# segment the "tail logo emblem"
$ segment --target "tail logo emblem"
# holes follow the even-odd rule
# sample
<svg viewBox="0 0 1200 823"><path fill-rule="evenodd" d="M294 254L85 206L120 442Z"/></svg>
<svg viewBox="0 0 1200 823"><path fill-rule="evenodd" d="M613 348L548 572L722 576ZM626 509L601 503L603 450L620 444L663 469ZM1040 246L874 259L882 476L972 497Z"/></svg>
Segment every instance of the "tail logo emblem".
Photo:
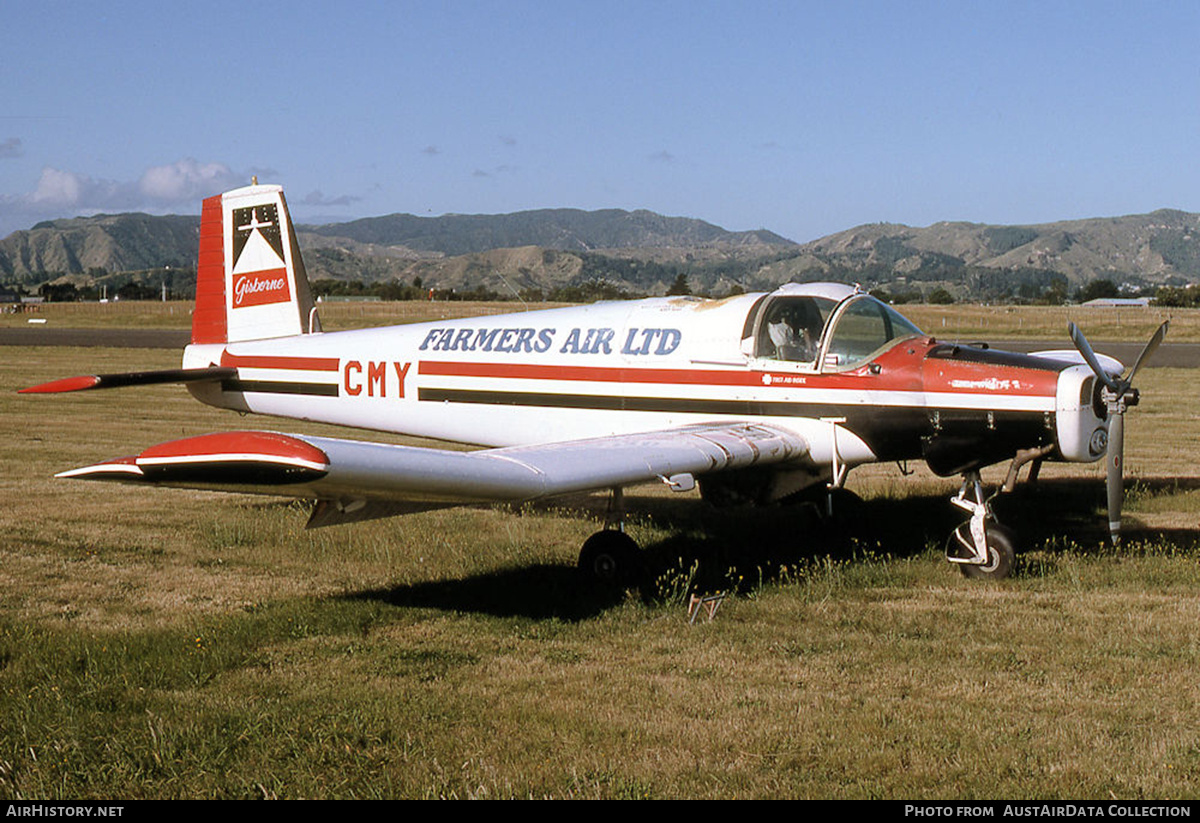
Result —
<svg viewBox="0 0 1200 823"><path fill-rule="evenodd" d="M278 259L278 265L283 265L283 250L282 237L279 225L278 207L274 204L265 204L233 210L234 235L233 240L233 258L235 271L242 270L241 258L251 238L256 234L273 251Z"/></svg>
<svg viewBox="0 0 1200 823"><path fill-rule="evenodd" d="M284 255L278 208L276 204L263 204L233 210L233 230L232 307L237 308L290 301L291 297Z"/></svg>

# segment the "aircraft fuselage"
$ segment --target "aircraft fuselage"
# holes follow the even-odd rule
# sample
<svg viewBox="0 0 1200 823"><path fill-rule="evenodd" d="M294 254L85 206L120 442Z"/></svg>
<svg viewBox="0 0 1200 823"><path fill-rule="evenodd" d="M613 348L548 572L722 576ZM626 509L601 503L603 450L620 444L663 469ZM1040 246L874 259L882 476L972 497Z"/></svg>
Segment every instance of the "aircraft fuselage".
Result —
<svg viewBox="0 0 1200 823"><path fill-rule="evenodd" d="M943 343L917 332L901 333L870 352L843 352L874 342L839 344L839 324L857 322L844 307L870 297L825 286L817 290L830 305L819 350L812 360L794 362L763 354L763 320L773 299L802 297L812 291L798 285L767 295L746 295L720 301L664 298L255 341L189 346L184 367L236 366L238 378L190 387L200 400L221 407L495 447L539 444L733 419L762 421L790 428L810 443L813 466L856 465L871 461L926 459L939 474L951 474L1011 458L1018 449L1054 444L1057 459L1095 460L1105 422L1093 407L1091 369L1066 362ZM867 311L892 312L877 301Z"/></svg>

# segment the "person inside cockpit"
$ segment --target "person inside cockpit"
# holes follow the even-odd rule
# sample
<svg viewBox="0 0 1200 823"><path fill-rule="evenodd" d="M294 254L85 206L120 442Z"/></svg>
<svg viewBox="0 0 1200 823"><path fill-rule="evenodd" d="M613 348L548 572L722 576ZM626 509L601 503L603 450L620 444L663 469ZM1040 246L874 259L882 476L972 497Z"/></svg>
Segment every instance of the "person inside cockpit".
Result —
<svg viewBox="0 0 1200 823"><path fill-rule="evenodd" d="M812 298L780 299L771 307L766 326L768 338L774 349L773 359L800 362L810 362L815 360L823 323L819 310Z"/></svg>

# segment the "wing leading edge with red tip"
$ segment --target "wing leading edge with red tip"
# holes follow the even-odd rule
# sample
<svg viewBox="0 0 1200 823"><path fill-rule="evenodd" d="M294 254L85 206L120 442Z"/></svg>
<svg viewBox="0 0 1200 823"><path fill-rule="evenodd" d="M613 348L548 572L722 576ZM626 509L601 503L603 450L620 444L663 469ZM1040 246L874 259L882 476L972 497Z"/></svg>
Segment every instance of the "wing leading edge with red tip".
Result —
<svg viewBox="0 0 1200 823"><path fill-rule="evenodd" d="M663 431L536 445L464 452L259 431L243 431L204 435L160 444L134 455L60 473L58 477L289 496L337 502L345 518L325 510L316 526L349 521L357 503L398 502L425 508L466 503L497 502L519 503L558 495L660 480L690 489L694 476L755 466L803 461L809 454L808 445L794 433L778 427L755 423L693 425Z"/></svg>

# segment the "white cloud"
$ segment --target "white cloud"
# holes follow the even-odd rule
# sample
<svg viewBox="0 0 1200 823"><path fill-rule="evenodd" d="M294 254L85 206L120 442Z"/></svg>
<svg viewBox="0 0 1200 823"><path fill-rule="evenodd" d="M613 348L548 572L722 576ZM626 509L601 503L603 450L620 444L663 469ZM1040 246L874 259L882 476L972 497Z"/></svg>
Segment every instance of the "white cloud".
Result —
<svg viewBox="0 0 1200 823"><path fill-rule="evenodd" d="M139 191L149 201L167 205L186 203L249 183L241 175L237 175L227 166L221 163L202 164L191 158L186 158L168 165L152 167L143 174L138 184Z"/></svg>
<svg viewBox="0 0 1200 823"><path fill-rule="evenodd" d="M66 205L73 206L79 203L82 197L82 191L90 180L73 173L47 167L42 172L36 188L29 196L30 201L37 204L54 205Z"/></svg>
<svg viewBox="0 0 1200 823"><path fill-rule="evenodd" d="M85 211L99 211L120 209L188 207L204 197L246 184L248 180L220 162L203 164L189 158L171 164L148 168L136 183L97 179L84 174L48 167L44 168L34 191L23 197L31 204L46 207L69 207Z"/></svg>
<svg viewBox="0 0 1200 823"><path fill-rule="evenodd" d="M132 185L108 180L97 180L82 174L45 166L33 192L23 197L30 205L47 209L56 208L69 208L92 211L110 209L129 209L136 204L137 200Z"/></svg>
<svg viewBox="0 0 1200 823"><path fill-rule="evenodd" d="M149 168L135 181L118 181L94 178L82 173L46 166L32 191L18 194L0 194L0 238L13 230L26 228L42 220L109 212L133 211L199 213L200 199L250 183L250 175L234 173L227 165L217 162L201 163L188 157L174 163ZM0 142L1 155L9 142Z"/></svg>

